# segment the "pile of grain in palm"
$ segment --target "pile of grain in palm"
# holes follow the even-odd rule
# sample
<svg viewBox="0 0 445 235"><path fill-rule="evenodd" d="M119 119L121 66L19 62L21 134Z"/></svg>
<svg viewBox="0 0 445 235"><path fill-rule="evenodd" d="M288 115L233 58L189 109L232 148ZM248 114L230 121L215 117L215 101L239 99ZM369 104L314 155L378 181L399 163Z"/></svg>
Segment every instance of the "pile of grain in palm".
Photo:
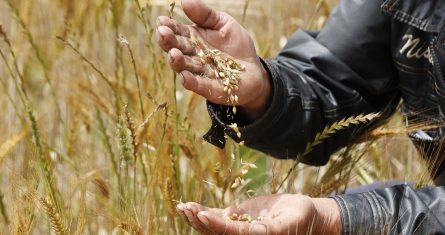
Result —
<svg viewBox="0 0 445 235"><path fill-rule="evenodd" d="M236 113L236 106L238 103L238 97L235 93L239 88L240 79L240 74L245 70L245 66L240 63L230 56L216 49L210 49L201 38L194 38L193 42L196 48L198 48L198 55L200 58L202 63L210 65L214 69L215 77L221 80L224 87L224 91L227 95L227 103L233 105L233 112Z"/></svg>
<svg viewBox="0 0 445 235"><path fill-rule="evenodd" d="M233 221L237 221L249 223L255 223L259 222L263 220L263 217L260 216L256 218L258 219L253 219L251 215L247 214L245 214L239 215L235 213L233 214L227 218Z"/></svg>

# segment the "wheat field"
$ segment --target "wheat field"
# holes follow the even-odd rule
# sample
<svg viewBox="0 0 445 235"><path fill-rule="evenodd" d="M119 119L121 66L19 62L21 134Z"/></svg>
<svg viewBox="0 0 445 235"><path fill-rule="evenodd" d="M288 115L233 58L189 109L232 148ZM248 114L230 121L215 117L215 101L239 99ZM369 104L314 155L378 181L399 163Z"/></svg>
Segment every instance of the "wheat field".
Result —
<svg viewBox="0 0 445 235"><path fill-rule="evenodd" d="M299 165L286 177L294 161L278 161L229 141L225 149L220 150L203 141L202 136L211 125L203 99L184 90L176 81L176 76L167 65L165 56L157 46L154 31L156 16L168 15L170 0L105 0L83 1L59 0L0 0L0 165L0 234L191 234L195 233L176 214L174 208L179 201L196 201L212 207L224 207L253 196L277 192L303 193L315 196L324 196L336 192L340 193L349 187L392 179L404 180L424 185L430 183L426 168L406 136L400 115L395 115L390 123L370 135L365 142L340 150L326 167L311 167ZM268 1L264 0L239 0L225 1L207 0L209 4L234 16L251 32L261 57L273 58L293 32L299 28L320 29L337 1L297 0ZM175 19L188 23L178 1L173 13Z"/></svg>

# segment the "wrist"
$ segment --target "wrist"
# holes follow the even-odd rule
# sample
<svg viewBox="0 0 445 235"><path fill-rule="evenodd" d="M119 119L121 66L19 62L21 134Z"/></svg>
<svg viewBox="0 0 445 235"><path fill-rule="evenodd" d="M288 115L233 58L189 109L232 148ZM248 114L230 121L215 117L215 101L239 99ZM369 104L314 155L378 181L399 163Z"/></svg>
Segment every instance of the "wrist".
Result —
<svg viewBox="0 0 445 235"><path fill-rule="evenodd" d="M341 220L340 209L334 199L328 198L312 198L312 200L316 209L316 216L314 224L314 230L313 234L325 234L340 235L342 232L342 224Z"/></svg>
<svg viewBox="0 0 445 235"><path fill-rule="evenodd" d="M269 74L261 63L262 62L258 62L260 69L259 76L261 81L261 85L258 89L258 96L250 102L245 104L241 108L242 112L252 121L257 119L266 113L266 112L269 107L272 100L272 82Z"/></svg>

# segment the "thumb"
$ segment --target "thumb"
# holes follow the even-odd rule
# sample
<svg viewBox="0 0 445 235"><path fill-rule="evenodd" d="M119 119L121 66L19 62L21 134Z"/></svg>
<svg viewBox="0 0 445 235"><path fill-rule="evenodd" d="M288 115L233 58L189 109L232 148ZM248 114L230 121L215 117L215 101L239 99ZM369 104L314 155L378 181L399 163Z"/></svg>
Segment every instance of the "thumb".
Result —
<svg viewBox="0 0 445 235"><path fill-rule="evenodd" d="M207 5L201 0L182 0L182 7L185 13L191 21L195 23L199 27L211 29L218 30L223 27L227 20L227 15L223 13L217 11L211 8Z"/></svg>
<svg viewBox="0 0 445 235"><path fill-rule="evenodd" d="M238 221L233 221L229 219L219 216L209 211L200 211L197 216L200 221L205 225L206 225L208 229L218 234L244 235L246 234L253 235L267 235L267 228L264 224L254 223L250 223Z"/></svg>

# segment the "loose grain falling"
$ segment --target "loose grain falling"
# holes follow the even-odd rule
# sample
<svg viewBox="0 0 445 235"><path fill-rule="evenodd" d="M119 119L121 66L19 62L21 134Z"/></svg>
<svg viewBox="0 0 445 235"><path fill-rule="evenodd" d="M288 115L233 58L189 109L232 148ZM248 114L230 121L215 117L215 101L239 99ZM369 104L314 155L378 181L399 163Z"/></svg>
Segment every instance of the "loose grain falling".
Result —
<svg viewBox="0 0 445 235"><path fill-rule="evenodd" d="M238 127L237 123L233 123L227 127L231 128L234 132L235 132L238 138L241 138L241 133Z"/></svg>

